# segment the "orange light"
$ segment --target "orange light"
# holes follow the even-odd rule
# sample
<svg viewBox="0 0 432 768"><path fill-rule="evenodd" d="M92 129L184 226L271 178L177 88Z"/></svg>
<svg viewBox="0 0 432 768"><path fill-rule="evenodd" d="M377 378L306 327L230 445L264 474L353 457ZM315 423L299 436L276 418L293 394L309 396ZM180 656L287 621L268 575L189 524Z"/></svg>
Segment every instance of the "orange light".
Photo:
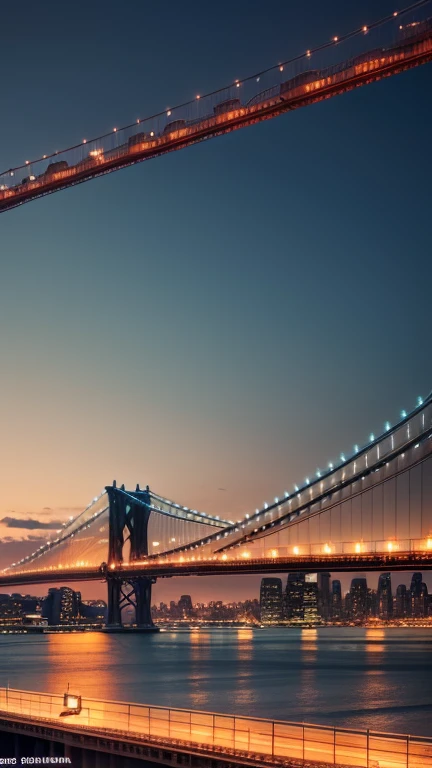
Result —
<svg viewBox="0 0 432 768"><path fill-rule="evenodd" d="M393 549L393 544L392 542L388 542L387 547L387 548L390 553Z"/></svg>
<svg viewBox="0 0 432 768"><path fill-rule="evenodd" d="M294 546L293 551L294 555L299 555L299 551L300 551L298 546Z"/></svg>
<svg viewBox="0 0 432 768"><path fill-rule="evenodd" d="M243 551L242 553L242 557L246 559L249 558L250 558L250 552L246 551Z"/></svg>
<svg viewBox="0 0 432 768"><path fill-rule="evenodd" d="M116 567L116 566L113 562L110 566L110 567L113 571Z"/></svg>
<svg viewBox="0 0 432 768"><path fill-rule="evenodd" d="M282 72L283 72L284 67L282 65L279 67L279 71Z"/></svg>
<svg viewBox="0 0 432 768"><path fill-rule="evenodd" d="M270 551L272 552L270 553L272 558L277 558L278 556L278 551L274 549Z"/></svg>
<svg viewBox="0 0 432 768"><path fill-rule="evenodd" d="M432 549L432 538L428 538L427 541L426 546L427 544L427 549Z"/></svg>
<svg viewBox="0 0 432 768"><path fill-rule="evenodd" d="M221 558L222 560L226 561L228 558L227 554L223 554Z"/></svg>
<svg viewBox="0 0 432 768"><path fill-rule="evenodd" d="M368 31L368 27L367 26L363 26L363 28L362 28L364 33L366 33Z"/></svg>
<svg viewBox="0 0 432 768"><path fill-rule="evenodd" d="M307 50L306 55L309 59L311 56L311 51L309 50Z"/></svg>
<svg viewBox="0 0 432 768"><path fill-rule="evenodd" d="M200 99L200 95L197 95L196 98L198 101Z"/></svg>
<svg viewBox="0 0 432 768"><path fill-rule="evenodd" d="M358 542L355 546L355 551L356 553L360 553L361 551L361 544L359 543Z"/></svg>
<svg viewBox="0 0 432 768"><path fill-rule="evenodd" d="M325 554L329 554L331 553L331 549L329 545L326 543L324 546L324 552Z"/></svg>
<svg viewBox="0 0 432 768"><path fill-rule="evenodd" d="M336 35L333 39L334 42L337 42L338 41L338 37Z"/></svg>

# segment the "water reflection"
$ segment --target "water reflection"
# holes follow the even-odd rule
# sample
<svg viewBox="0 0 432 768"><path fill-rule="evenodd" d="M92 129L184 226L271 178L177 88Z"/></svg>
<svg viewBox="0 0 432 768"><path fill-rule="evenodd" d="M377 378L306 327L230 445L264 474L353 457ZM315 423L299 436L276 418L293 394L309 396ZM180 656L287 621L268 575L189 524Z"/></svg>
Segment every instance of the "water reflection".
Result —
<svg viewBox="0 0 432 768"><path fill-rule="evenodd" d="M377 642L379 640L384 640L386 636L385 634L385 630L380 628L366 628L366 642L365 649L367 653L385 653L385 644Z"/></svg>
<svg viewBox="0 0 432 768"><path fill-rule="evenodd" d="M118 645L113 642L113 638L103 633L94 632L72 634L53 634L48 636L47 648L48 658L52 662L46 666L41 682L41 690L54 693L64 693L69 683L73 693L107 699L114 698L116 659L120 669L122 661L121 654L118 654Z"/></svg>
<svg viewBox="0 0 432 768"><path fill-rule="evenodd" d="M302 652L310 654L310 652L316 652L318 649L318 630L315 628L303 628L301 631L301 648ZM309 660L312 660L316 657L308 655Z"/></svg>
<svg viewBox="0 0 432 768"><path fill-rule="evenodd" d="M238 646L237 657L240 662L247 662L252 660L253 656L253 645L254 633L252 629L245 629L241 628L243 629L238 629L237 634Z"/></svg>

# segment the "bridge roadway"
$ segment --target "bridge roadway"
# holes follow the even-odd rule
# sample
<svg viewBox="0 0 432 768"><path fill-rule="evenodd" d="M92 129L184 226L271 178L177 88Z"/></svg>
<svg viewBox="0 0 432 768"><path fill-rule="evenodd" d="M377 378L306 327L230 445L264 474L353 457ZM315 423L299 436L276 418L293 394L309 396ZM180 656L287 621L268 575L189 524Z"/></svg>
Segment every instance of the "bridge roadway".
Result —
<svg viewBox="0 0 432 768"><path fill-rule="evenodd" d="M68 568L62 567L7 574L0 576L0 589L11 586L31 584L103 580L113 578L132 579L141 576L150 576L156 578L167 578L185 576L203 576L295 572L317 572L321 571L342 572L358 572L426 570L432 569L432 550L415 552L411 551L404 552L318 555L298 556L251 559L240 559L225 560L221 557L205 560L173 561L163 558L154 558L141 563L112 566L101 566L78 568Z"/></svg>
<svg viewBox="0 0 432 768"><path fill-rule="evenodd" d="M268 98L252 105L244 105L218 116L205 117L183 128L174 128L166 135L155 136L151 141L147 139L131 148L120 150L105 158L103 150L97 149L92 150L94 157L89 156L86 162L53 174L48 178L32 176L34 180L0 192L0 212L19 206L26 202L149 159L193 145L204 140L225 134L281 115L292 110L318 102L432 61L432 37L429 33L420 43L408 41L383 53L375 60L376 53L370 52L370 67L352 66L349 60L344 68L329 77L317 72L317 82L310 85L306 84L289 92ZM55 159L64 157L62 152ZM203 97L200 103L205 102L207 97ZM35 167L41 161L34 161Z"/></svg>
<svg viewBox="0 0 432 768"><path fill-rule="evenodd" d="M233 764L301 766L357 766L361 768L426 768L432 767L432 739L428 738L282 721L276 721L218 713L176 709L146 705L82 698L71 695L48 694L0 688L0 757L30 757L32 749L37 764L55 762L45 758L61 754L65 763L85 768L98 765L121 766L135 765L142 761L175 765L202 766L206 768L227 768ZM114 758L107 763L95 759L95 752L107 752ZM136 759L129 762L124 753Z"/></svg>

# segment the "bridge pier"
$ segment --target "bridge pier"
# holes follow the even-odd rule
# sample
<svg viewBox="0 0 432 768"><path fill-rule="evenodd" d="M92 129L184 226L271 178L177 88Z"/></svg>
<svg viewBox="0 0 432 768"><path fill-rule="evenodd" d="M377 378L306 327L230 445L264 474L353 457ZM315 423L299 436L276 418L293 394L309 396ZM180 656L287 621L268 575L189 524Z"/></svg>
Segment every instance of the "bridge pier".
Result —
<svg viewBox="0 0 432 768"><path fill-rule="evenodd" d="M142 576L126 579L122 576L107 574L108 594L108 606L107 627L112 629L123 628L122 609L129 605L135 610L135 623L137 629L150 629L155 630L156 626L153 622L151 614L151 598L152 586L156 581L155 577L147 576Z"/></svg>

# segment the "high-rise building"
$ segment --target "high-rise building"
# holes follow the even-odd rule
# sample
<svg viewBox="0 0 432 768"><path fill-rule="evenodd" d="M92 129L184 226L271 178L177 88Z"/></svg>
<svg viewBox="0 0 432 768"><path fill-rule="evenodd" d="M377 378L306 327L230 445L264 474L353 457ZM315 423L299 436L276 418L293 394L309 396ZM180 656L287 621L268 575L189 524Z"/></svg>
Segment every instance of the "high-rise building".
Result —
<svg viewBox="0 0 432 768"><path fill-rule="evenodd" d="M317 574L318 602L318 613L324 620L328 620L330 616L331 601L330 590L330 583L331 573L327 572L322 572Z"/></svg>
<svg viewBox="0 0 432 768"><path fill-rule="evenodd" d="M189 595L182 595L178 603L178 607L182 618L188 618L192 613L193 608L191 596Z"/></svg>
<svg viewBox="0 0 432 768"><path fill-rule="evenodd" d="M391 585L391 573L382 573L379 577L377 594L378 606L378 614L380 619L390 619L393 615L393 601Z"/></svg>
<svg viewBox="0 0 432 768"><path fill-rule="evenodd" d="M302 622L304 618L304 599L305 573L289 573L286 587L285 600L285 615L288 620L294 622Z"/></svg>
<svg viewBox="0 0 432 768"><path fill-rule="evenodd" d="M261 622L264 624L274 624L278 623L282 620L283 616L282 582L280 578L264 578L261 580L260 595L260 602Z"/></svg>
<svg viewBox="0 0 432 768"><path fill-rule="evenodd" d="M421 573L417 572L412 575L410 590L410 604L411 616L414 618L423 618L428 615L428 592L427 585L423 582Z"/></svg>
<svg viewBox="0 0 432 768"><path fill-rule="evenodd" d="M341 619L342 615L342 598L341 581L337 579L332 581L331 603L330 608L331 616L333 620L337 620Z"/></svg>
<svg viewBox="0 0 432 768"><path fill-rule="evenodd" d="M317 574L309 574L311 573L305 575L305 580L303 596L303 618L306 623L316 623L319 617L318 610L318 591Z"/></svg>
<svg viewBox="0 0 432 768"><path fill-rule="evenodd" d="M396 593L394 605L394 611L396 618L406 618L409 614L410 610L410 606L409 602L410 594L407 589L405 584L399 584L396 590Z"/></svg>
<svg viewBox="0 0 432 768"><path fill-rule="evenodd" d="M365 621L368 615L368 595L367 580L363 577L352 578L350 590L350 618L354 621Z"/></svg>
<svg viewBox="0 0 432 768"><path fill-rule="evenodd" d="M47 598L44 600L42 608L42 615L47 618L50 625L69 624L75 623L80 615L81 593L75 591L68 587L64 586L58 589L53 587L49 589Z"/></svg>

